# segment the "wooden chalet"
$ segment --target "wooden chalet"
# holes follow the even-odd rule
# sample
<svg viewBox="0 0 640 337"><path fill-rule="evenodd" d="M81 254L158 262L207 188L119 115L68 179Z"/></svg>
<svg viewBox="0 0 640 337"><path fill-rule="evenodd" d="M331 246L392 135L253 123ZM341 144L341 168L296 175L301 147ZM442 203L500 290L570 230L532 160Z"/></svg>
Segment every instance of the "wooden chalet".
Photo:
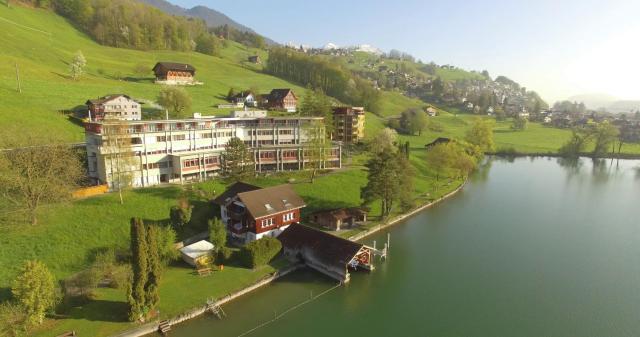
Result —
<svg viewBox="0 0 640 337"><path fill-rule="evenodd" d="M313 223L317 224L325 228L338 231L345 227L352 228L357 222L366 222L367 218L367 213L363 210L359 208L339 208L341 209L336 209L316 212L310 215L310 219Z"/></svg>
<svg viewBox="0 0 640 337"><path fill-rule="evenodd" d="M136 120L141 120L141 103L134 100L129 96L124 94L112 94L94 99L88 99L85 103L90 121L101 121L105 119Z"/></svg>
<svg viewBox="0 0 640 337"><path fill-rule="evenodd" d="M248 57L248 62L256 64L260 64L262 63L261 58L257 55L253 55Z"/></svg>
<svg viewBox="0 0 640 337"><path fill-rule="evenodd" d="M265 236L276 237L290 225L300 221L300 210L306 206L303 199L287 184L266 188L261 188L245 183L237 182L212 202L220 205L222 221L226 224L231 236L242 243L247 243L261 238Z"/></svg>
<svg viewBox="0 0 640 337"><path fill-rule="evenodd" d="M195 82L194 78L196 69L192 65L172 62L158 62L152 69L156 77L156 82L164 84L194 84Z"/></svg>
<svg viewBox="0 0 640 337"><path fill-rule="evenodd" d="M290 89L273 89L266 97L266 105L268 109L283 110L289 112L296 112L297 106L297 97L294 92Z"/></svg>
<svg viewBox="0 0 640 337"><path fill-rule="evenodd" d="M341 238L317 229L298 224L293 224L277 237L282 243L284 255L289 259L298 262L303 262L308 266L341 282L345 283L350 280L350 275L349 270L361 268L368 270L373 270L372 259L372 250L365 245Z"/></svg>

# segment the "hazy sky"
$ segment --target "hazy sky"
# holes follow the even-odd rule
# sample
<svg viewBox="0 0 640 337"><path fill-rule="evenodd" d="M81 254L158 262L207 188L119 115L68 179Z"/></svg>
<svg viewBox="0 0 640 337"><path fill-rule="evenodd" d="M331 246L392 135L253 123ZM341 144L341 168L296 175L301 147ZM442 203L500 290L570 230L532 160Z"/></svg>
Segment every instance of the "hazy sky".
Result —
<svg viewBox="0 0 640 337"><path fill-rule="evenodd" d="M394 48L405 51L426 62L433 61L439 64L451 64L467 69L488 70L492 76L505 75L538 92L549 101L586 93L605 93L621 98L640 98L640 0L617 0L601 1L581 0L475 1L448 0L434 1L408 0L328 0L316 1L294 0L253 0L233 1L169 0L184 7L203 5L219 10L234 19L279 42L293 42L318 46L331 42L339 45L370 44L385 50Z"/></svg>

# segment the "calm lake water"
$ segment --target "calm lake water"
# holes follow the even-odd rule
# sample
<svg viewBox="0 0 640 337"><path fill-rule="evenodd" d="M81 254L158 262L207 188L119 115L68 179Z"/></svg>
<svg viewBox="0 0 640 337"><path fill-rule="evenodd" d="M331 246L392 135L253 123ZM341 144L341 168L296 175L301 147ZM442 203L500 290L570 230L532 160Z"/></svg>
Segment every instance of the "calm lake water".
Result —
<svg viewBox="0 0 640 337"><path fill-rule="evenodd" d="M474 176L462 192L455 197L391 229L390 260L378 263L374 273L354 273L350 284L332 291L247 336L491 336L640 336L640 161L594 161L585 158L575 164L554 158L520 159L511 162L495 159ZM301 271L224 307L228 317L221 321L208 315L174 327L171 337L237 336L310 297L334 286L334 282L311 271ZM364 241L385 241L386 232Z"/></svg>

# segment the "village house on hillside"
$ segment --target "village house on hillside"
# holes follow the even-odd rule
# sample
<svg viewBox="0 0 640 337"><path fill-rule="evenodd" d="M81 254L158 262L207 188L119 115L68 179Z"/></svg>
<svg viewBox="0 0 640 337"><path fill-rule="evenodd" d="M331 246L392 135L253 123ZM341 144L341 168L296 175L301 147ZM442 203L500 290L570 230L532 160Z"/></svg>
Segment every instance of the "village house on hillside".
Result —
<svg viewBox="0 0 640 337"><path fill-rule="evenodd" d="M251 107L256 107L257 105L257 100L255 94L250 91L242 91L233 96L232 99L232 103L234 103L238 105L242 104L242 106Z"/></svg>
<svg viewBox="0 0 640 337"><path fill-rule="evenodd" d="M332 136L333 140L350 144L351 143L356 143L364 139L365 133L365 115L364 108L360 107L338 107L333 109L333 113L334 131Z"/></svg>
<svg viewBox="0 0 640 337"><path fill-rule="evenodd" d="M190 85L197 84L194 78L196 69L192 65L180 63L168 62L158 62L152 69L156 77L156 83L171 85Z"/></svg>
<svg viewBox="0 0 640 337"><path fill-rule="evenodd" d="M283 110L289 112L296 112L297 108L297 97L293 91L294 90L288 89L273 89L269 94L264 96L264 103L267 108L277 110Z"/></svg>
<svg viewBox="0 0 640 337"><path fill-rule="evenodd" d="M248 56L248 62L256 64L262 64L261 58L258 55Z"/></svg>
<svg viewBox="0 0 640 337"><path fill-rule="evenodd" d="M247 243L265 237L276 237L290 225L300 221L300 210L306 206L304 200L300 198L290 185L281 185L262 189L258 187L240 182L233 185L213 201L220 206L222 220L226 225L232 237L243 243Z"/></svg>
<svg viewBox="0 0 640 337"><path fill-rule="evenodd" d="M112 94L106 96L87 100L86 103L88 110L88 117L90 121L101 121L105 119L130 120L141 120L141 104L125 94Z"/></svg>

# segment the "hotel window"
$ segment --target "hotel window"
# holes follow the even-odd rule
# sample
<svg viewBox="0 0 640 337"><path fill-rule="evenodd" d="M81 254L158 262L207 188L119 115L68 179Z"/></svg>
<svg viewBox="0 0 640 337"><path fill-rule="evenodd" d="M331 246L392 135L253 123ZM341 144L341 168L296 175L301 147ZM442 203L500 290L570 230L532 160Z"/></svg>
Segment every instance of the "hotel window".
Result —
<svg viewBox="0 0 640 337"><path fill-rule="evenodd" d="M156 141L159 142L165 142L167 141L167 137L165 136L156 136Z"/></svg>
<svg viewBox="0 0 640 337"><path fill-rule="evenodd" d="M265 228L269 227L273 225L273 218L267 218L269 219L265 219L261 220L261 228Z"/></svg>
<svg viewBox="0 0 640 337"><path fill-rule="evenodd" d="M186 139L185 135L183 134L181 135L174 135L173 138L174 141L181 141Z"/></svg>

